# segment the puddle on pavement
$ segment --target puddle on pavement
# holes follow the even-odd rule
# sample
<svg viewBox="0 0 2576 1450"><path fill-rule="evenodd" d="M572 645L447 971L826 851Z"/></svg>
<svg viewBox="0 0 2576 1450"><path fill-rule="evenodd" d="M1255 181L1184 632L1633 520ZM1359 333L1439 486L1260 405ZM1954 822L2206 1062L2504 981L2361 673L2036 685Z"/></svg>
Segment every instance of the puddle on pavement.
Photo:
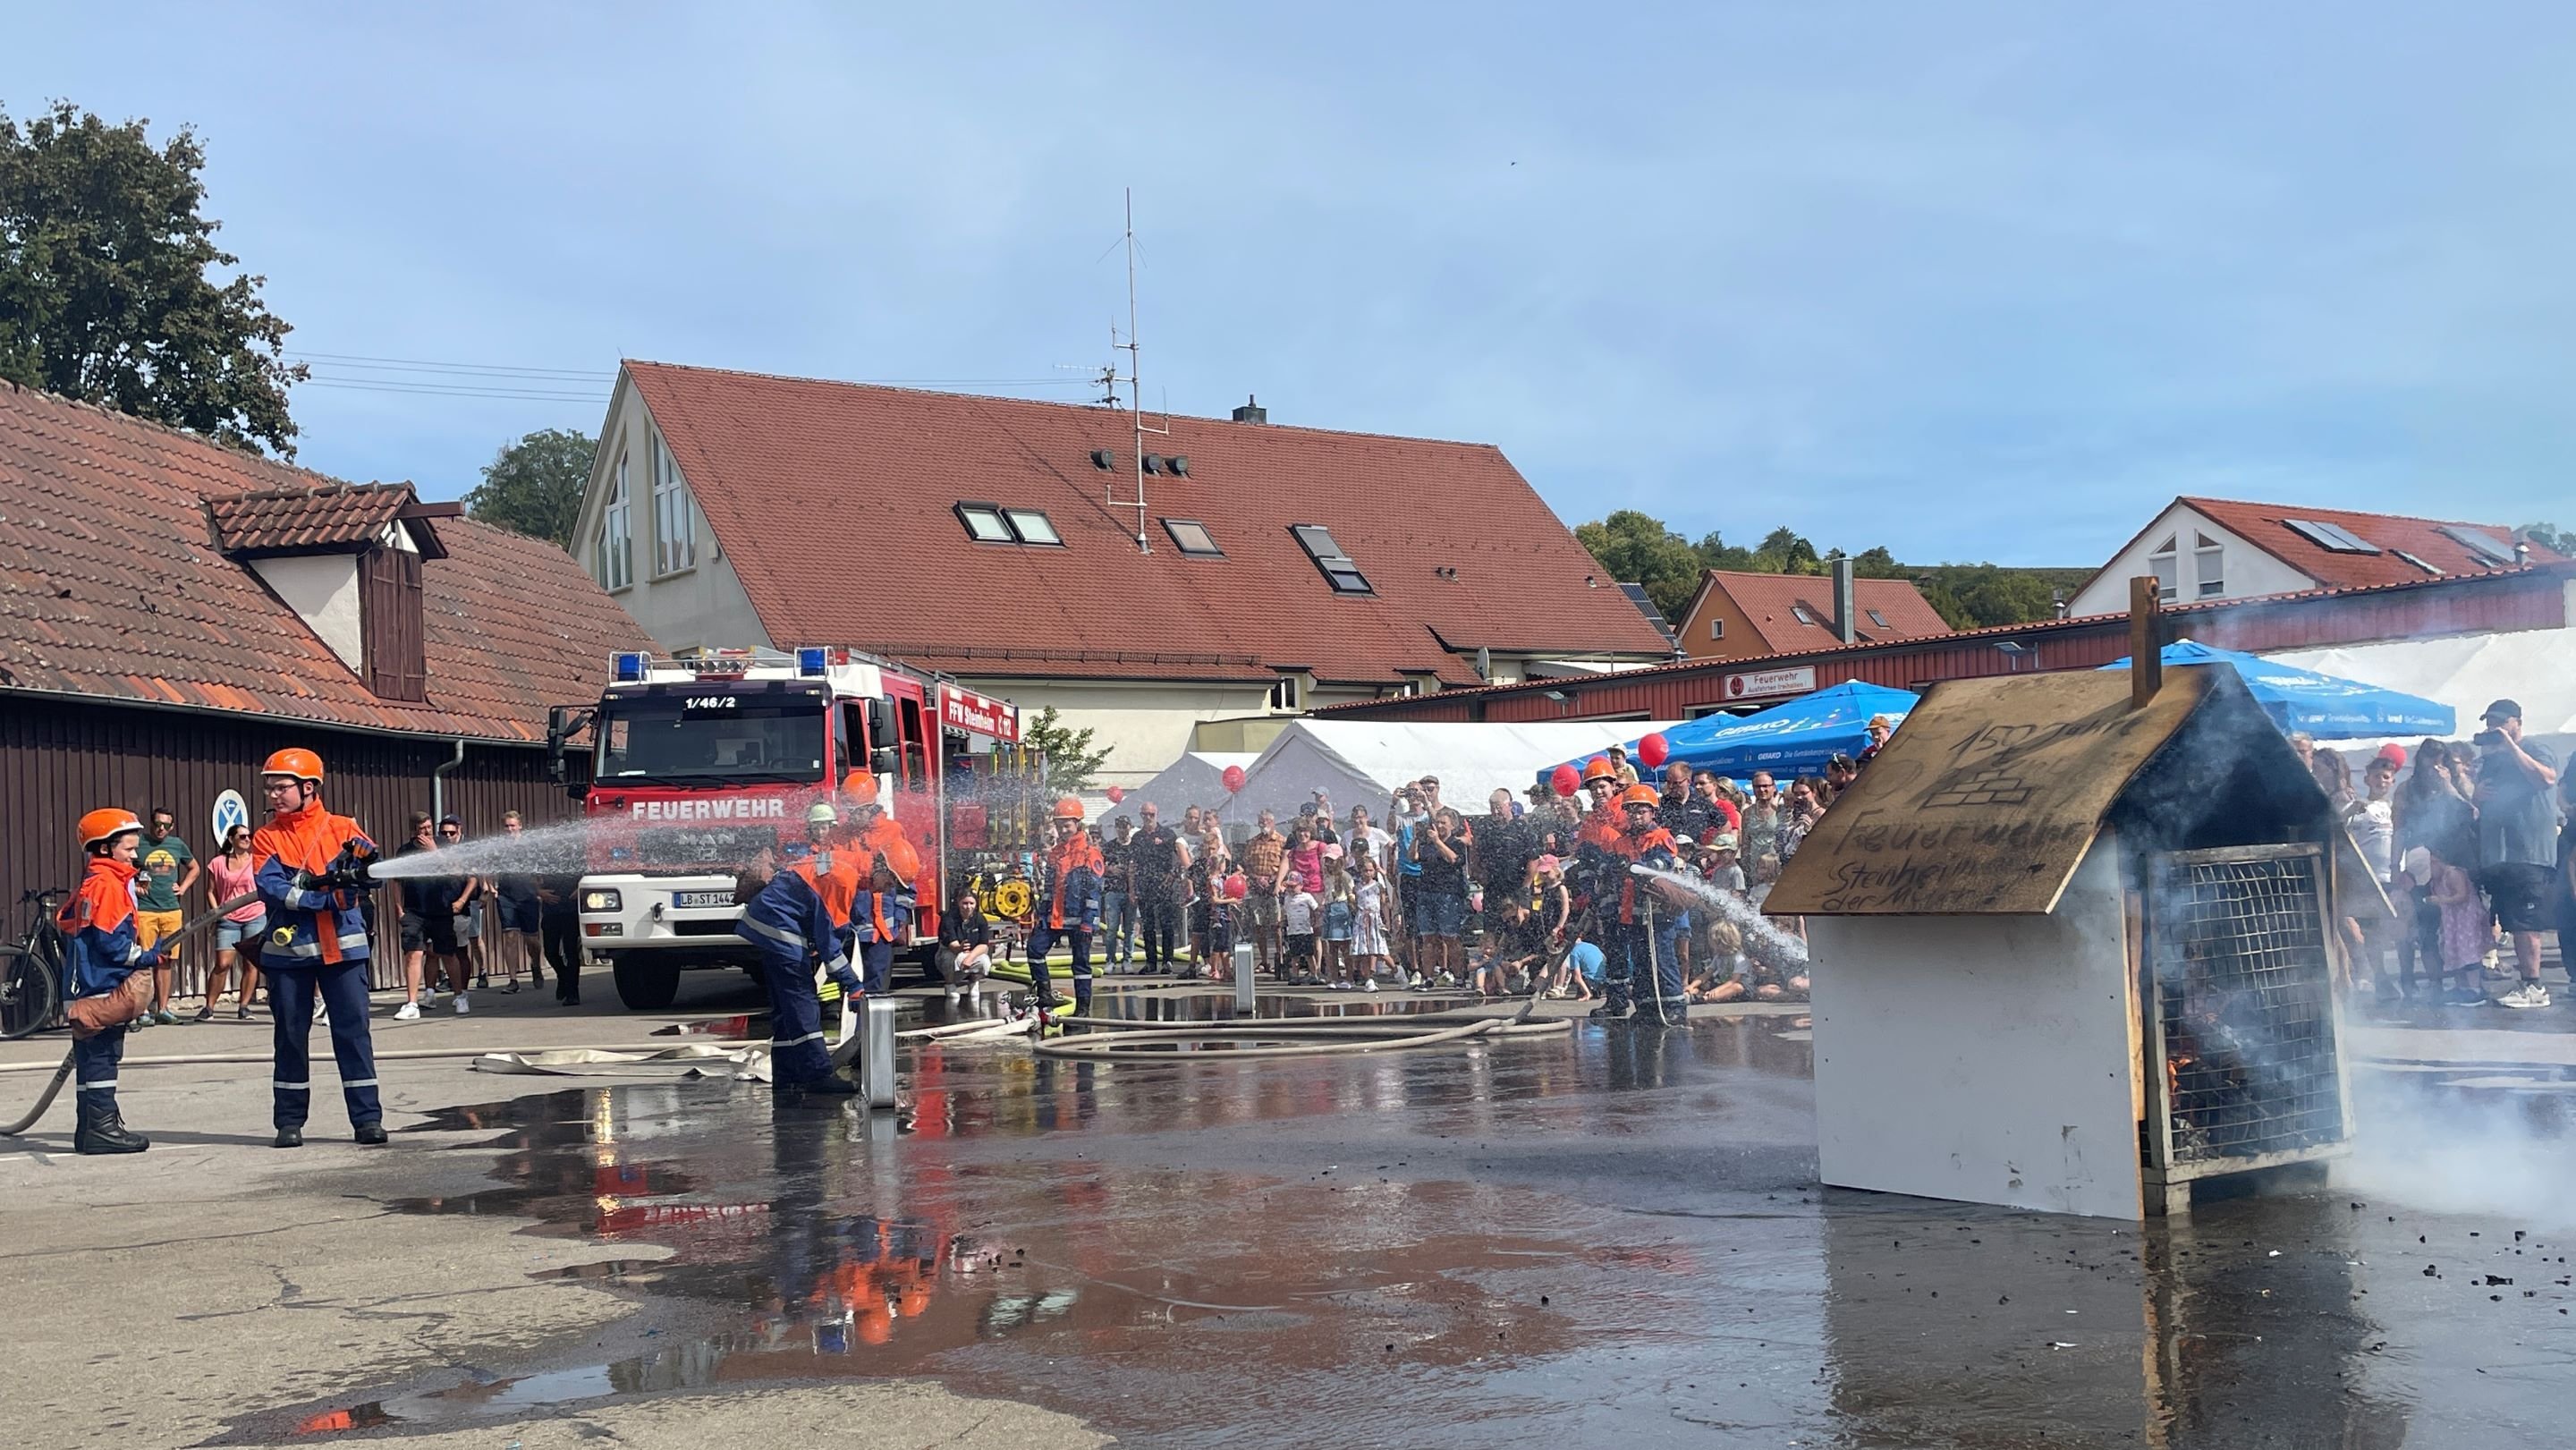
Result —
<svg viewBox="0 0 2576 1450"><path fill-rule="evenodd" d="M1781 1017L1694 1022L1687 1031L1582 1028L1569 1038L1449 1055L1097 1066L921 1044L906 1054L907 1116L771 1107L757 1090L717 1081L588 1088L443 1113L430 1129L494 1129L502 1152L488 1188L392 1205L403 1212L524 1214L545 1234L666 1251L548 1271L632 1297L639 1310L611 1354L455 1371L241 1420L233 1438L436 1428L644 1394L902 1374L1052 1406L1141 1445L1264 1443L1557 1446L1694 1434L1713 1443L1978 1446L2555 1443L2572 1337L2566 1245L2551 1235L2314 1195L2215 1202L2168 1229L1814 1189L1808 1046Z"/></svg>

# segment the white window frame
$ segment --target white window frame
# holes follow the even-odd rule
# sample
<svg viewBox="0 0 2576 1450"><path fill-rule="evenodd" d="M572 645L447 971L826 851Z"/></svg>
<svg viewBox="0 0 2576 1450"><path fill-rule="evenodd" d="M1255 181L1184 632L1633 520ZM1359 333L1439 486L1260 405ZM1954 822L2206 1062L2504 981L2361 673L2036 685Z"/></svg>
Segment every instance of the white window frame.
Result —
<svg viewBox="0 0 2576 1450"><path fill-rule="evenodd" d="M2157 581L2160 603L2175 603L2179 597L2179 572L2178 535L2168 537L2149 558L2150 569Z"/></svg>
<svg viewBox="0 0 2576 1450"><path fill-rule="evenodd" d="M2224 592L2224 543L2196 531L2195 559L2196 595L2201 598L2220 597Z"/></svg>
<svg viewBox="0 0 2576 1450"><path fill-rule="evenodd" d="M658 429L651 431L652 489L654 512L656 577L682 572L695 566L695 546L693 514L684 480Z"/></svg>
<svg viewBox="0 0 2576 1450"><path fill-rule="evenodd" d="M631 499L628 483L628 455L622 450L614 467L610 493L604 505L599 529L594 543L594 574L604 589L613 592L630 587L633 581Z"/></svg>
<svg viewBox="0 0 2576 1450"><path fill-rule="evenodd" d="M1711 618L1709 638L1713 641L1723 641L1725 637L1725 620L1721 617Z"/></svg>
<svg viewBox="0 0 2576 1450"><path fill-rule="evenodd" d="M1280 713L1299 713L1302 709L1302 678L1296 673L1283 673L1271 685L1267 700L1267 709Z"/></svg>

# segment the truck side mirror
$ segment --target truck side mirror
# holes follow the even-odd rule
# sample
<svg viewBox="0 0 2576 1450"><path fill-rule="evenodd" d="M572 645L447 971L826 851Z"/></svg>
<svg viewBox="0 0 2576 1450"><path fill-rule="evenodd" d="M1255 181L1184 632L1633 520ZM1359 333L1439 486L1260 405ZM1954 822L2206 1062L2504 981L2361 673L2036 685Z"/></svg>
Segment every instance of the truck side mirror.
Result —
<svg viewBox="0 0 2576 1450"><path fill-rule="evenodd" d="M589 707L555 706L549 709L546 746L549 776L577 800L586 795L590 784L589 762L586 755L578 762L581 767L577 772L568 747L569 738L590 727L597 713Z"/></svg>
<svg viewBox="0 0 2576 1450"><path fill-rule="evenodd" d="M881 776L897 774L899 770L899 752L894 746L879 746L871 751L869 768L872 774Z"/></svg>

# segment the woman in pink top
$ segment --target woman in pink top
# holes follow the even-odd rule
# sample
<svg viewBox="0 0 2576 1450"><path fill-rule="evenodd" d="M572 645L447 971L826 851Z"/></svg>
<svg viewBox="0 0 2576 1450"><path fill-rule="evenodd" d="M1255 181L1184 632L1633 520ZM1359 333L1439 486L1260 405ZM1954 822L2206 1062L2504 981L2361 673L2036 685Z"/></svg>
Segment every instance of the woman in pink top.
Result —
<svg viewBox="0 0 2576 1450"><path fill-rule="evenodd" d="M1290 881L1301 884L1304 890L1321 895L1324 883L1323 848L1306 827L1301 824L1293 829L1285 855L1286 875Z"/></svg>
<svg viewBox="0 0 2576 1450"><path fill-rule="evenodd" d="M216 926L216 959L206 984L205 1001L195 1019L200 1022L212 1019L228 975L238 966L240 973L236 1018L249 1019L251 998L258 988L257 943L264 929L265 904L256 894L256 868L249 846L250 827L237 824L227 833L221 853L206 864L213 898L218 904L251 893L251 901L225 914Z"/></svg>

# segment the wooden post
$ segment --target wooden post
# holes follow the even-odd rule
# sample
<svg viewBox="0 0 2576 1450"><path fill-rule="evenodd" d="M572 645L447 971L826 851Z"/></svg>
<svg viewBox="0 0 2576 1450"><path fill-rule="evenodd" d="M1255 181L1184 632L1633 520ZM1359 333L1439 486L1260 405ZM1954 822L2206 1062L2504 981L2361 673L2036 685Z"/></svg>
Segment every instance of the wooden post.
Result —
<svg viewBox="0 0 2576 1450"><path fill-rule="evenodd" d="M2153 576L2139 576L2131 580L2129 620L2132 694L2131 709L2142 709L2155 698L2161 687L2161 594L2158 582Z"/></svg>

